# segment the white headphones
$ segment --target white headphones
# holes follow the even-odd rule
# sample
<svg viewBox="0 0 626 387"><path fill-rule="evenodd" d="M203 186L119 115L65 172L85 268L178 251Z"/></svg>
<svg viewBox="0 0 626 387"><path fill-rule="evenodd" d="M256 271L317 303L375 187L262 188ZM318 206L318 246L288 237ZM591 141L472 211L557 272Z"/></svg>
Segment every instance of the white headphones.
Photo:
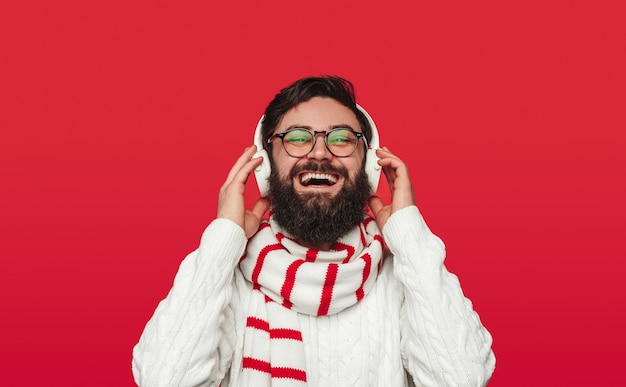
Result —
<svg viewBox="0 0 626 387"><path fill-rule="evenodd" d="M379 183L381 167L377 162L378 158L375 151L379 148L379 138L376 126L371 117L362 107L357 104L357 108L362 112L369 123L371 127L371 138L368 143L369 147L366 156L366 160L365 171L368 177L369 182L372 188L372 195L376 192ZM268 181L271 171L270 161L262 139L262 126L263 116L258 122L254 138L254 143L257 147L257 151L253 157L254 158L263 156L263 163L254 169L255 176L261 196L267 196L269 193L269 185Z"/></svg>

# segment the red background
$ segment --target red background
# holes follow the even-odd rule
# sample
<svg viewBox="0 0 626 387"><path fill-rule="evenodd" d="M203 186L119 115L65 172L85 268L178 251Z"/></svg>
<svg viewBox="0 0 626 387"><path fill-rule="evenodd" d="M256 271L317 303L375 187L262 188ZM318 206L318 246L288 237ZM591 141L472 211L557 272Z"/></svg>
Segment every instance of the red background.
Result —
<svg viewBox="0 0 626 387"><path fill-rule="evenodd" d="M409 164L418 204L432 229L447 243L449 269L456 273L494 339L497 367L490 386L612 386L620 383L624 360L625 231L626 21L619 1L526 1L516 5L496 0L439 2L387 1L381 3L325 1L183 2L4 2L0 7L0 131L0 254L2 265L0 272L0 384L4 386L132 386L131 351L159 300L166 295L181 259L197 246L202 230L215 217L218 189L235 159L252 140L253 129L266 104L280 88L303 76L334 73L355 82L359 102L372 114L381 132L381 141ZM252 178L249 201L256 194Z"/></svg>

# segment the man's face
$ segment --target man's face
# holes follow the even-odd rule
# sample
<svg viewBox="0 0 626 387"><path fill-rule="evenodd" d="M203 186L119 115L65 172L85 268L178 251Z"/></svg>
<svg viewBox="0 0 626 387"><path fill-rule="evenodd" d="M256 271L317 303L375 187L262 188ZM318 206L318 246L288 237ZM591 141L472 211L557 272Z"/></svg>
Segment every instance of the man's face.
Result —
<svg viewBox="0 0 626 387"><path fill-rule="evenodd" d="M354 181L356 175L361 168L364 158L364 147L361 139L353 154L346 157L335 157L325 146L323 135L319 134L314 148L308 155L298 158L290 156L285 150L282 143L279 139L274 140L272 152L274 165L278 170L280 178L284 181L291 179L295 190L298 194L317 193L323 193L327 196L333 197L346 185ZM290 110L284 115L274 133L280 133L295 127L306 127L313 131L321 131L326 132L335 127L349 127L358 132L362 131L355 114L348 108L332 98L314 97L308 101L301 103ZM347 176L336 173L329 173L328 179L320 179L318 184L311 184L307 180L311 172L318 172L305 169L300 170L304 165L310 164L329 165L339 170L347 171ZM296 175L290 178L290 174L295 167L297 171Z"/></svg>
<svg viewBox="0 0 626 387"><path fill-rule="evenodd" d="M363 209L371 188L363 168L364 147L360 139L355 151L348 157L336 157L325 146L323 135L319 134L313 150L308 154L300 158L292 157L286 152L280 139L274 139L272 152L273 158L270 180L270 194L273 200L273 216L277 223L291 235L303 244L320 249L327 249L342 236L351 230L363 220ZM306 127L314 131L326 132L335 126L349 127L361 133L357 119L352 111L333 99L317 97L298 105L286 113L274 133L281 133L294 127Z"/></svg>

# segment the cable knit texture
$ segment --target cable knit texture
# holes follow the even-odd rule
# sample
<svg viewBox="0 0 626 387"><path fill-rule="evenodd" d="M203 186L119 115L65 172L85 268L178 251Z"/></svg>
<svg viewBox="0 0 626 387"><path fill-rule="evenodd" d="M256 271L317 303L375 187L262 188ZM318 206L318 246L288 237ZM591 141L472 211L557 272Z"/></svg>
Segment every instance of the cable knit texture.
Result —
<svg viewBox="0 0 626 387"><path fill-rule="evenodd" d="M360 302L333 315L317 316L297 313L306 358L307 382L308 386L412 386L485 386L494 370L495 358L491 349L492 339L473 310L471 302L464 297L457 278L447 271L443 263L445 252L443 243L430 232L415 206L395 212L382 230L388 249L375 284ZM237 264L247 244L242 230L229 220L217 219L205 231L199 248L184 259L167 299L160 303L133 351L133 372L138 386L240 386L247 308L253 288L238 269Z"/></svg>

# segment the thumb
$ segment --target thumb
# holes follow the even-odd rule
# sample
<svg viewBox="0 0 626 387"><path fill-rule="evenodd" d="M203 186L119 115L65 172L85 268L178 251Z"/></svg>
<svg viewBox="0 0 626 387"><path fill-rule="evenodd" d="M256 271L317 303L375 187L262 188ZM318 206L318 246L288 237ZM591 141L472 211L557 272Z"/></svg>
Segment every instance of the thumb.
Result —
<svg viewBox="0 0 626 387"><path fill-rule="evenodd" d="M369 207L372 211L375 217L378 213L384 206L384 205L381 198L379 197L374 195L369 198L368 203Z"/></svg>
<svg viewBox="0 0 626 387"><path fill-rule="evenodd" d="M270 200L268 198L264 197L260 197L255 203L251 211L258 219L261 219L265 213L269 208L270 204Z"/></svg>

